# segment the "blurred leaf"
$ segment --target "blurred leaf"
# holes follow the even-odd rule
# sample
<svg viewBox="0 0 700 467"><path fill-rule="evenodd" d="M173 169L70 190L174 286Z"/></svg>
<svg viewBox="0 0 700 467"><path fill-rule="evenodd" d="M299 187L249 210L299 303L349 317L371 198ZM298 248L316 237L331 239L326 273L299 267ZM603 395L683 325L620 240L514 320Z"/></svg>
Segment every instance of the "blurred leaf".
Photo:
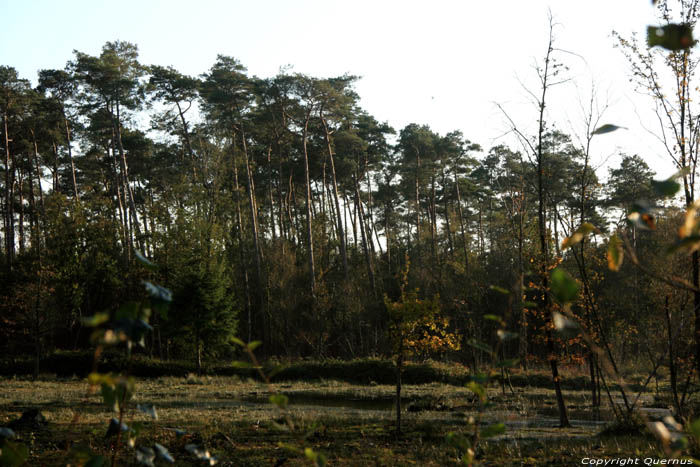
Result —
<svg viewBox="0 0 700 467"><path fill-rule="evenodd" d="M282 394L274 394L270 396L269 401L281 409L286 409L288 404L288 397Z"/></svg>
<svg viewBox="0 0 700 467"><path fill-rule="evenodd" d="M314 463L316 467L322 467L326 465L326 456L321 453L315 452L311 447L307 447L304 449L304 453L307 459L308 459Z"/></svg>
<svg viewBox="0 0 700 467"><path fill-rule="evenodd" d="M488 354L492 354L492 349L488 345L473 338L471 338L467 340L467 344Z"/></svg>
<svg viewBox="0 0 700 467"><path fill-rule="evenodd" d="M671 440L671 435L667 427L660 421L652 422L647 423L649 430L660 440L665 443Z"/></svg>
<svg viewBox="0 0 700 467"><path fill-rule="evenodd" d="M154 404L137 404L137 409L145 414L149 416L154 420L158 420L158 416Z"/></svg>
<svg viewBox="0 0 700 467"><path fill-rule="evenodd" d="M152 300L166 303L170 303L172 300L172 293L169 289L150 283L152 282L144 281L143 283L149 295Z"/></svg>
<svg viewBox="0 0 700 467"><path fill-rule="evenodd" d="M687 24L669 24L662 26L647 26L647 40L649 47L659 46L668 50L675 51L691 48L696 42L693 37L693 30L691 26Z"/></svg>
<svg viewBox="0 0 700 467"><path fill-rule="evenodd" d="M119 422L116 418L111 418L109 424L107 432L105 436L107 438L116 435L119 431L120 427L122 432L126 432L129 431L129 427L122 421L121 426Z"/></svg>
<svg viewBox="0 0 700 467"><path fill-rule="evenodd" d="M140 446L136 448L135 454L137 462L144 465L151 467L155 467L153 462L156 456L154 450L149 447Z"/></svg>
<svg viewBox="0 0 700 467"><path fill-rule="evenodd" d="M262 344L262 341L258 341L253 341L247 344L247 349L252 352Z"/></svg>
<svg viewBox="0 0 700 467"><path fill-rule="evenodd" d="M567 272L560 268L556 268L551 273L551 291L554 296L560 303L564 304L575 301L578 296L579 284Z"/></svg>
<svg viewBox="0 0 700 467"><path fill-rule="evenodd" d="M89 317L81 317L81 325L88 327L96 327L100 325L109 320L109 312L101 312Z"/></svg>
<svg viewBox="0 0 700 467"><path fill-rule="evenodd" d="M129 341L136 343L143 347L145 344L144 338L147 333L153 330L152 326L142 319L122 319L115 322L114 331L127 337Z"/></svg>
<svg viewBox="0 0 700 467"><path fill-rule="evenodd" d="M215 457L212 457L209 451L197 445L193 444L185 444L185 449L196 457L197 459L202 460L208 463L208 465L215 465L217 461Z"/></svg>
<svg viewBox="0 0 700 467"><path fill-rule="evenodd" d="M101 393L103 400L104 404L113 411L118 413L119 407L115 386L102 382L101 387Z"/></svg>
<svg viewBox="0 0 700 467"><path fill-rule="evenodd" d="M522 305L523 308L529 308L527 309L537 308L538 305L534 302L530 301L523 301L521 305Z"/></svg>
<svg viewBox="0 0 700 467"><path fill-rule="evenodd" d="M135 256L138 262L139 262L146 268L152 271L156 271L158 270L158 266L152 262L143 255L137 250L134 250Z"/></svg>
<svg viewBox="0 0 700 467"><path fill-rule="evenodd" d="M684 224L680 227L679 232L679 237L682 239L688 237L695 236L699 236L700 232L698 221L700 220L697 215L698 213L698 209L700 206L700 200L697 200L691 205L687 208L685 213Z"/></svg>
<svg viewBox="0 0 700 467"><path fill-rule="evenodd" d="M499 435L505 433L506 429L505 425L499 422L488 426L484 428L480 431L480 435L484 438L487 438Z"/></svg>
<svg viewBox="0 0 700 467"><path fill-rule="evenodd" d="M470 390L481 400L485 400L486 396L486 388L482 385L476 382L472 381L468 383L467 382L466 387Z"/></svg>
<svg viewBox="0 0 700 467"><path fill-rule="evenodd" d="M162 459L170 463L174 463L175 461L174 457L170 454L167 448L162 445L158 443L154 443L154 449L158 459Z"/></svg>
<svg viewBox="0 0 700 467"><path fill-rule="evenodd" d="M604 124L596 129L590 134L593 135L598 135L613 132L619 129L628 129L625 127L619 126L612 124Z"/></svg>
<svg viewBox="0 0 700 467"><path fill-rule="evenodd" d="M26 445L22 443L7 441L2 443L2 448L0 452L0 464L4 467L12 467L19 466L25 463L29 456L29 451Z"/></svg>
<svg viewBox="0 0 700 467"><path fill-rule="evenodd" d="M500 324L502 321L502 319L500 317L493 314L487 314L482 317L486 320L494 321Z"/></svg>
<svg viewBox="0 0 700 467"><path fill-rule="evenodd" d="M679 191L681 187L679 183L671 179L661 181L653 180L652 179L651 184L654 189L660 196L665 197L671 197L675 195Z"/></svg>
<svg viewBox="0 0 700 467"><path fill-rule="evenodd" d="M252 363L244 361L233 361L231 365L235 368L247 369L254 368L254 366Z"/></svg>
<svg viewBox="0 0 700 467"><path fill-rule="evenodd" d="M594 225L590 223L586 222L581 225L570 237L565 238L560 247L564 250L580 242L583 238L596 229Z"/></svg>
<svg viewBox="0 0 700 467"><path fill-rule="evenodd" d="M617 235L612 235L609 240L607 248L607 256L608 268L613 271L619 271L623 261L624 253L621 241Z"/></svg>
<svg viewBox="0 0 700 467"><path fill-rule="evenodd" d="M641 230L655 230L656 228L655 221L653 215L647 212L643 213L638 211L633 211L628 216L628 221L635 227Z"/></svg>
<svg viewBox="0 0 700 467"><path fill-rule="evenodd" d="M11 439L15 438L16 434L15 433L12 429L5 427L0 427L0 442L1 442L7 439Z"/></svg>
<svg viewBox="0 0 700 467"><path fill-rule="evenodd" d="M576 322L570 319L564 315L558 312L553 312L552 317L555 329L558 331L573 330L579 328L579 324Z"/></svg>
<svg viewBox="0 0 700 467"><path fill-rule="evenodd" d="M510 293L508 290L502 287L494 285L490 285L492 286L488 287L492 290L505 295L509 295Z"/></svg>
<svg viewBox="0 0 700 467"><path fill-rule="evenodd" d="M245 348L246 346L245 342L244 342L240 339L234 336L230 338L230 341L240 346Z"/></svg>
<svg viewBox="0 0 700 467"><path fill-rule="evenodd" d="M505 341L512 340L518 337L517 333L510 332L500 329L497 331L497 335L501 341Z"/></svg>

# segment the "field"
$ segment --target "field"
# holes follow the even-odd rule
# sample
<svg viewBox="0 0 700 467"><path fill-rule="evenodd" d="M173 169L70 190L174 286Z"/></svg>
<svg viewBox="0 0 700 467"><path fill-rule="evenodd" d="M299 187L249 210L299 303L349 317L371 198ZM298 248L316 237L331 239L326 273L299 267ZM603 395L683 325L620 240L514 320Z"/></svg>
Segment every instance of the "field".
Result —
<svg viewBox="0 0 700 467"><path fill-rule="evenodd" d="M643 465L644 458L665 459L657 441L643 430L630 430L612 423L612 415L606 406L597 411L590 408L590 394L583 390L566 390L565 395L573 428L557 429L557 410L551 389L526 386L510 388L491 385L488 398L494 404L479 415L471 391L462 386L437 383L405 385L403 392L403 428L401 436L396 435L394 427L395 408L393 400L395 387L383 384L353 384L333 380L264 383L235 376L189 376L185 377L138 378L134 397L125 416L125 423L145 422L136 444L151 445L157 442L167 447L176 459L176 465L202 465L184 448L188 444L204 445L218 460L218 465L244 466L279 465L311 465L302 450L308 447L326 456L329 465L408 465L429 466L458 465L459 451L445 440L449 432L471 434L467 419L481 417L481 427L500 421L506 425L506 433L480 442L477 457L483 465L581 465L583 459L635 457ZM5 425L30 408L38 408L48 421L46 425L17 430L18 437L30 447L29 465L45 466L75 464L69 444L86 446L95 452L111 457L115 439L105 437L109 419L115 415L104 406L99 392L90 394L83 378L59 378L46 376L37 381L21 378L4 378L0 398L0 425ZM650 420L666 414L665 405L650 392L642 395L642 414ZM119 452L119 465L135 465L134 451L124 445ZM284 410L269 402L269 396L277 393L287 395L290 403ZM152 404L157 408L157 421L137 410L136 404ZM174 429L187 431L179 435Z"/></svg>

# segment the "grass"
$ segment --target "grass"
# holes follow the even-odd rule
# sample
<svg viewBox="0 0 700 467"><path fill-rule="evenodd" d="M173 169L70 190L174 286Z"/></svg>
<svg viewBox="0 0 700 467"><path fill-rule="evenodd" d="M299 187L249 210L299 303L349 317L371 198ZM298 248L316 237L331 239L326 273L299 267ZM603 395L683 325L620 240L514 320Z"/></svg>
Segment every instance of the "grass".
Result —
<svg viewBox="0 0 700 467"><path fill-rule="evenodd" d="M126 422L143 421L147 427L140 439L165 445L177 459L177 465L197 465L183 447L189 443L203 444L221 459L220 465L252 466L271 465L285 457L285 466L310 465L304 456L288 448L310 447L327 455L330 465L353 466L373 465L400 466L405 465L434 466L457 465L458 453L444 441L448 432L467 432L466 418L476 415L470 392L464 387L438 382L404 386L405 407L413 405L419 410L404 412L404 432L398 439L394 432L392 402L394 387L387 384L354 384L333 379L274 383L268 386L249 377L189 374L182 377L164 377L139 380L133 403L155 403L160 420L152 422L138 411L130 410ZM551 414L554 404L551 390L521 387L503 394L498 387L490 389L490 398L494 404L485 415L485 423L503 421L509 429L505 435L481 443L477 454L484 465L580 465L582 457L614 457L618 456L661 457L656 442L645 434L631 435L608 430L609 434L599 435L605 424L582 420L566 431L556 428ZM72 462L67 447L78 440L105 455L111 452L113 439L105 439L107 421L114 415L104 407L98 394L86 394L87 384L82 378L47 377L37 381L21 378L4 378L0 398L0 425L4 425L30 407L39 408L49 421L48 427L17 433L32 451L29 465L65 465ZM284 393L291 402L285 414L294 422L295 431L281 430L278 424L285 413L266 401L272 393ZM565 395L571 411L587 412L588 393L580 390L568 390ZM133 450L122 448L120 466L133 461ZM171 428L185 429L189 434L179 438Z"/></svg>
<svg viewBox="0 0 700 467"><path fill-rule="evenodd" d="M363 358L350 360L331 359L320 361L305 360L280 363L268 362L264 369L274 382L335 380L364 385L379 384L389 385L395 382L395 369L392 360L377 358ZM437 382L461 387L470 380L471 369L457 363L428 362L406 362L402 380L407 384L425 384ZM42 371L48 371L61 377L86 376L91 371L93 354L87 351L59 351L43 359L41 365ZM163 361L149 358L144 355L135 355L131 365L131 374L140 378L158 378L166 376L185 377L196 372L195 363L183 361ZM544 369L525 372L515 371L510 374L510 384L515 387L552 388L551 373ZM204 367L204 376L230 376L245 379L260 379L255 369L237 367L230 364L209 364ZM22 376L32 374L34 362L30 359L24 360L0 360L0 376ZM585 390L590 383L579 367L562 370L562 389ZM98 366L100 372L124 372L128 364L123 354L107 352L101 359ZM641 384L634 382L632 387L641 389ZM502 377L498 374L493 377L497 383Z"/></svg>

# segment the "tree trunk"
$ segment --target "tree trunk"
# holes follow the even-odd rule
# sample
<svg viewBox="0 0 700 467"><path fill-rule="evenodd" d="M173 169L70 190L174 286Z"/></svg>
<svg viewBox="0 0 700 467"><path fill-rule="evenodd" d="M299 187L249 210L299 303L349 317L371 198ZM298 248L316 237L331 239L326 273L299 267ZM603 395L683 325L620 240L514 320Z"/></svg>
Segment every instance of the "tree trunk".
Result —
<svg viewBox="0 0 700 467"><path fill-rule="evenodd" d="M313 106L307 112L302 136L303 142L304 165L305 181L306 221L308 254L309 273L310 277L309 288L312 299L315 303L316 286L315 271L314 253L311 205L311 188L309 168L309 160L307 142L308 144L308 126Z"/></svg>
<svg viewBox="0 0 700 467"><path fill-rule="evenodd" d="M346 282L349 278L349 275L347 259L347 252L346 241L339 200L337 179L332 148L327 124L324 118L320 116L324 129L327 147L330 158L330 162L333 188L333 198L336 212L338 235L340 243L341 256L344 274Z"/></svg>

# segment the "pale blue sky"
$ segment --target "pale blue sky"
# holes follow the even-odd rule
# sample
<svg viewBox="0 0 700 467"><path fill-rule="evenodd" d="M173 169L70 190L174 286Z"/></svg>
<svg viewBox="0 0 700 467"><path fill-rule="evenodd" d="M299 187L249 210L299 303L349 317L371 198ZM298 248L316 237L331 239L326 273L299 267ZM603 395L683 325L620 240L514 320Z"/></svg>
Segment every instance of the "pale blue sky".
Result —
<svg viewBox="0 0 700 467"><path fill-rule="evenodd" d="M38 68L63 68L75 49L96 56L106 41L124 40L138 44L142 63L170 65L189 75L203 74L214 62L217 54L233 55L249 68L249 73L264 77L275 75L280 66L293 64L293 70L321 77L350 73L363 76L357 87L363 107L380 120L386 120L398 130L409 122L426 123L441 134L459 128L469 138L487 148L499 141L507 126L492 102L502 103L524 129L530 127L536 115L517 79L529 86L536 86L532 62L546 51L548 8L560 25L556 28L557 46L585 57L585 62L574 55L560 55L584 94L592 77L609 94L611 109L604 120L631 128L599 142L600 161L619 147L628 153L642 152L653 168L666 175L674 169L639 124L640 117L654 128L647 113L652 101L638 97L627 83L627 66L609 34L614 27L626 35L635 30L641 34L654 19L650 0L590 0L582 3L568 0L440 1L234 1L124 0L116 2L77 0L0 0L3 22L0 34L0 64L14 66L22 77L35 81ZM552 95L550 114L563 130L576 129L578 114L573 85L564 85Z"/></svg>

